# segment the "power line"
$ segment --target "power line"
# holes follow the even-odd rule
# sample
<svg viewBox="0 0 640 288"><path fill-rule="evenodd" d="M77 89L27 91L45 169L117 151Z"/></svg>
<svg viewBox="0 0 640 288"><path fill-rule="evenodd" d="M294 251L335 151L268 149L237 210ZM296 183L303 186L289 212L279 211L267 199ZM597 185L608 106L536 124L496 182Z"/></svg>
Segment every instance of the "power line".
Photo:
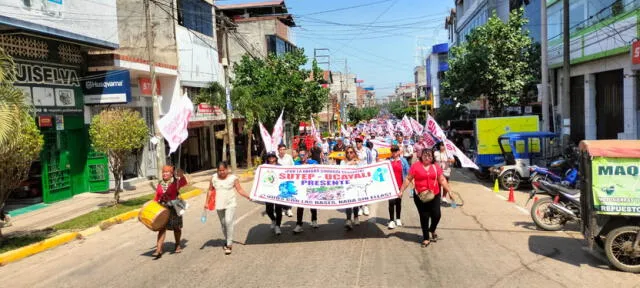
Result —
<svg viewBox="0 0 640 288"><path fill-rule="evenodd" d="M329 10L321 11L305 14L300 15L300 16L304 16L321 14L335 12L347 10L364 7L369 6L371 6L391 1L392 0L383 0L381 1L380 1L364 4L346 7L338 8Z"/></svg>

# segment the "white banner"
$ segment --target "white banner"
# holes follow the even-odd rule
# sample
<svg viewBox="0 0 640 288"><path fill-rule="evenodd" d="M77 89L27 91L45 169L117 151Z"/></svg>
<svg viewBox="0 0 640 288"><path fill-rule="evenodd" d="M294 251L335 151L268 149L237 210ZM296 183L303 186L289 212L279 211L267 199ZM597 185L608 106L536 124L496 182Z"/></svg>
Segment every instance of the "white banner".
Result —
<svg viewBox="0 0 640 288"><path fill-rule="evenodd" d="M391 135L393 136L395 129L391 121L392 120L387 120L387 132L386 130L387 135Z"/></svg>
<svg viewBox="0 0 640 288"><path fill-rule="evenodd" d="M402 130L403 136L411 135L413 130L411 126L411 123L409 119L405 114L402 120L399 124Z"/></svg>
<svg viewBox="0 0 640 288"><path fill-rule="evenodd" d="M430 133L441 141L442 141L447 137L441 128L430 114L427 121L427 128Z"/></svg>
<svg viewBox="0 0 640 288"><path fill-rule="evenodd" d="M399 192L390 162L384 161L364 166L355 167L328 165L304 165L289 167L269 165L262 165L257 168L250 197L252 200L298 207L322 209L339 209L360 206L365 204L389 200L399 197Z"/></svg>
<svg viewBox="0 0 640 288"><path fill-rule="evenodd" d="M446 141L445 139L446 147L447 151L451 154L457 156L460 162L462 167L467 168L472 168L478 170L479 170L479 167L460 150L454 143L447 139Z"/></svg>
<svg viewBox="0 0 640 288"><path fill-rule="evenodd" d="M158 122L158 128L161 134L167 141L170 147L170 154L176 151L180 144L188 138L188 131L187 127L190 119L194 112L194 106L192 102L189 98L186 93L178 100L176 104L172 105L168 113L161 118Z"/></svg>
<svg viewBox="0 0 640 288"><path fill-rule="evenodd" d="M422 135L423 133L424 127L418 121L413 118L410 118L411 125L414 132L418 135Z"/></svg>

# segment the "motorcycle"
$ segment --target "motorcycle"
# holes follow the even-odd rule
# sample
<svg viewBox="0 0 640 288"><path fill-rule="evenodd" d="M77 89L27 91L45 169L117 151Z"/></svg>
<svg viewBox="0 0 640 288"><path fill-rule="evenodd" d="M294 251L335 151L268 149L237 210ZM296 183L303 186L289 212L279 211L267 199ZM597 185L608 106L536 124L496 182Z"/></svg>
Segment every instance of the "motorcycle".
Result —
<svg viewBox="0 0 640 288"><path fill-rule="evenodd" d="M549 183L551 182L541 180L533 183L534 189L530 193L527 203L538 194L546 194L552 197L537 200L531 207L531 216L536 226L544 230L551 231L556 231L560 230L565 226L567 222L580 222L580 190L567 188L560 185ZM543 190L545 192L539 192L539 189Z"/></svg>
<svg viewBox="0 0 640 288"><path fill-rule="evenodd" d="M560 184L564 186L577 189L579 184L579 175L577 167L567 167L568 160L564 159L560 159L552 162L549 168L541 167L533 165L529 167L531 178L530 176L530 181L532 184L541 180L556 184ZM563 176L559 175L557 171L565 171Z"/></svg>

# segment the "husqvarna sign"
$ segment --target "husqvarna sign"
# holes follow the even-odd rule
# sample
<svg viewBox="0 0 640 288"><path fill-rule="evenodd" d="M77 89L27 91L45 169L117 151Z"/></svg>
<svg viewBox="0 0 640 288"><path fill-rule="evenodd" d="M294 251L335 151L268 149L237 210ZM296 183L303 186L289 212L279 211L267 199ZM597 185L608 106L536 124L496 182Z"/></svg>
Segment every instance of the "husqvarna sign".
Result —
<svg viewBox="0 0 640 288"><path fill-rule="evenodd" d="M82 86L85 96L85 104L119 104L131 102L131 95L130 76L128 70L117 70L115 71L108 71L88 74L83 82Z"/></svg>

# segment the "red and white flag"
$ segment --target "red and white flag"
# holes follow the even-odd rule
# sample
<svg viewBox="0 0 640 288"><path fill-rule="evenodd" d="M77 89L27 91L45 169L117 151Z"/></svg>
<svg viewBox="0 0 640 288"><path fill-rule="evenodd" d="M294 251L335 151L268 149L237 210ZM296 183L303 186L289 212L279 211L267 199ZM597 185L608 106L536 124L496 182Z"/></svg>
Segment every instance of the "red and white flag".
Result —
<svg viewBox="0 0 640 288"><path fill-rule="evenodd" d="M169 144L170 148L169 154L175 152L178 148L188 137L188 124L194 112L194 105L186 93L177 101L179 102L171 106L169 112L158 121L158 128L162 136L166 139Z"/></svg>
<svg viewBox="0 0 640 288"><path fill-rule="evenodd" d="M391 121L392 120L387 120L387 135L393 135L395 130L394 126Z"/></svg>
<svg viewBox="0 0 640 288"><path fill-rule="evenodd" d="M405 135L411 135L413 130L412 127L411 122L407 116L405 114L400 124L404 136Z"/></svg>
<svg viewBox="0 0 640 288"><path fill-rule="evenodd" d="M415 134L416 133L418 135L422 135L423 133L424 127L416 120L412 118L410 118L411 126Z"/></svg>
<svg viewBox="0 0 640 288"><path fill-rule="evenodd" d="M282 142L283 134L283 110L274 126L272 135L271 139L272 147L276 147Z"/></svg>
<svg viewBox="0 0 640 288"><path fill-rule="evenodd" d="M467 168L479 169L479 167L460 150L454 143L447 139L445 140L446 146L445 144L448 154L450 155L454 155L458 158L460 162L462 167Z"/></svg>
<svg viewBox="0 0 640 288"><path fill-rule="evenodd" d="M345 129L344 125L341 125L341 132L344 137L349 137L350 133L346 130L348 129Z"/></svg>
<svg viewBox="0 0 640 288"><path fill-rule="evenodd" d="M265 146L265 150L268 152L275 152L272 141L272 138L268 131L260 121L259 123L260 133L262 137L263 142Z"/></svg>
<svg viewBox="0 0 640 288"><path fill-rule="evenodd" d="M313 118L311 118L311 122L312 130L311 132L317 142L318 143L322 143L322 140L319 133L316 128L314 122Z"/></svg>
<svg viewBox="0 0 640 288"><path fill-rule="evenodd" d="M432 149L437 143L436 139L432 136L432 134L427 131L424 131L423 136L426 150L427 149Z"/></svg>
<svg viewBox="0 0 640 288"><path fill-rule="evenodd" d="M427 128L429 133L430 133L441 141L442 141L447 138L446 137L445 133L437 123L433 117L429 115L428 119L427 120Z"/></svg>

